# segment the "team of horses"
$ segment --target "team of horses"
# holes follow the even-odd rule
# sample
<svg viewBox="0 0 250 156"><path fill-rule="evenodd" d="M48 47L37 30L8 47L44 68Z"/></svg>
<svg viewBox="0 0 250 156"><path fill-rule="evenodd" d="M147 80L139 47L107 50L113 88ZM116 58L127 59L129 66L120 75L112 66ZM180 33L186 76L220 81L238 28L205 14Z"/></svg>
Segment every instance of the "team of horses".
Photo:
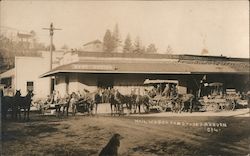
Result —
<svg viewBox="0 0 250 156"><path fill-rule="evenodd" d="M16 92L14 96L3 96L1 98L2 101L1 102L2 118L5 119L6 119L9 111L11 112L11 118L15 120L20 120L21 118L21 113L23 109L23 114L24 120L28 120L30 119L29 117L32 100L33 95L34 95L32 91L28 91L27 95L25 96L21 96L21 92L20 90L16 90ZM1 94L3 95L3 93Z"/></svg>
<svg viewBox="0 0 250 156"><path fill-rule="evenodd" d="M149 92L146 94L142 95L134 93L128 94L123 94L116 89L111 89L107 94L103 95L103 92L97 91L91 93L87 91L84 96L78 96L74 93L70 94L67 98L59 100L56 106L56 112L60 113L62 108L62 114L66 113L67 117L69 113L69 108L71 107L73 116L78 112L86 112L89 114L93 114L93 112L97 113L98 105L103 102L103 98L105 95L106 99L105 102L110 104L111 115L120 115L125 114L124 111L126 109L128 113L141 113L143 108L143 112L149 112L151 108L156 95ZM2 115L4 120L7 116L9 111L12 119L21 119L21 110L23 110L24 120L29 120L29 116L32 99L33 95L32 91L28 91L27 96L21 96L20 90L16 90L15 96L2 96ZM194 105L195 98L193 94L188 94L182 95L180 94L174 98L170 99L169 104L170 102L170 108L172 112L178 112L187 111L192 112Z"/></svg>
<svg viewBox="0 0 250 156"><path fill-rule="evenodd" d="M124 114L124 110L126 109L131 113L133 109L135 114L136 112L141 113L141 107L144 106L149 106L149 98L148 96L136 95L135 94L125 95L121 94L118 90L111 89L107 94L101 92L97 90L97 91L91 93L87 92L83 95L77 95L74 92L68 96L68 98L64 100L60 100L64 102L58 102L56 105L56 114L60 114L64 115L65 111L67 116L68 116L69 108L71 108L72 114L73 115L77 114L76 113L76 112L80 112L84 113L86 112L89 114L94 114L93 112L97 113L98 107L99 104L105 102L110 104L111 114L112 115L119 115ZM104 102L103 98L104 97L106 97Z"/></svg>
<svg viewBox="0 0 250 156"><path fill-rule="evenodd" d="M126 108L127 109L129 113L137 113L138 110L138 113L141 113L142 106L147 113L148 110L150 97L147 95L131 94L125 95L121 94L118 90L115 90L113 94L111 94L110 98L111 112L112 116L115 112L115 114L119 114L119 115L124 113L124 108Z"/></svg>
<svg viewBox="0 0 250 156"><path fill-rule="evenodd" d="M74 92L69 95L65 98L58 101L55 105L56 110L56 114L59 116L60 114L64 115L66 113L67 117L69 113L69 108L71 108L72 114L73 115L77 114L76 113L76 112L87 113L90 115L95 113L96 114L98 109L98 105L105 102L110 104L111 114L112 115L120 115L124 114L124 110L127 109L129 113L138 113L136 112L141 113L141 111L142 107L143 107L146 112L149 108L150 97L146 95L143 96L141 95L132 94L126 95L121 94L118 90L112 89L110 91L105 93L101 92L98 90L94 92L87 92L86 91L84 95L78 95ZM105 101L104 102L103 97L105 97ZM146 107L147 110L145 110Z"/></svg>
<svg viewBox="0 0 250 156"><path fill-rule="evenodd" d="M151 94L147 93L143 95L138 94L134 93L128 94L124 94L120 93L117 89L115 90L113 89L109 94L109 98L108 102L110 103L111 115L119 114L118 115L124 114L124 109L127 109L128 113L137 113L141 114L142 110L146 113L150 111L155 100L155 98L156 94ZM179 94L173 98L170 99L170 108L172 112L180 113L184 111L188 112L192 112L195 107L196 103L195 96L192 94ZM97 110L98 104L102 102L101 101L103 95L97 92L95 95L94 102Z"/></svg>

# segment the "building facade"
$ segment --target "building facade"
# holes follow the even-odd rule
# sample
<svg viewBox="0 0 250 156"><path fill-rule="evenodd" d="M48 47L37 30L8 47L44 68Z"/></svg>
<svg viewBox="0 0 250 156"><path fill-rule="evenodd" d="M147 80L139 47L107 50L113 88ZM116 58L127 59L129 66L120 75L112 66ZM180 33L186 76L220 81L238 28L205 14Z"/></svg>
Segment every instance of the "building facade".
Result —
<svg viewBox="0 0 250 156"><path fill-rule="evenodd" d="M49 71L49 55L46 51L42 57L15 57L15 68L4 73L0 74L1 83L13 90L21 89L22 96L26 96L27 90L33 90L36 98L43 98L51 93L50 78L54 79L52 88L58 91L62 96L69 93L87 90L91 92L95 91L99 88L113 88L117 89L123 94L130 94L132 90L136 89L138 94L144 94L144 89L150 86L143 83L146 79L153 80L173 80L178 82L178 91L183 94L188 93L196 94L200 86L200 81L206 77L206 82L220 82L224 84L224 88L233 88L240 92L245 92L250 89L246 86L249 84L249 66L248 59L220 57L216 56L177 55L151 54L138 54L116 53L90 52L77 51L71 52L53 52L53 69Z"/></svg>
<svg viewBox="0 0 250 156"><path fill-rule="evenodd" d="M235 88L240 92L246 89L244 87L246 83L248 83L249 74L248 67L249 69L248 59L242 59L222 57L204 56L182 55L145 54L108 53L78 52L62 58L59 66L41 76L44 77L55 76L56 81L55 85L55 89L59 91L62 95L68 93L80 91L80 92L86 89L92 92L99 88L113 88L117 89L124 94L129 94L132 90L137 89L140 94L144 94L144 90L147 86L143 83L146 79L157 80L157 79L164 80L178 80L178 89L180 93L194 93L198 91L201 79L206 75L207 81L214 82L222 82L226 88ZM73 61L65 61L65 59L71 60Z"/></svg>
<svg viewBox="0 0 250 156"><path fill-rule="evenodd" d="M41 57L15 57L15 64L14 68L0 74L0 80L1 84L4 84L5 88L5 95L9 95L12 96L15 92L15 90L21 90L22 97L26 95L28 90L32 90L35 94L34 98L43 98L50 94L51 90L50 83L50 78L40 78L40 75L50 70L49 61L49 52L45 51L44 50ZM60 58L63 56L62 52L54 52L53 57L53 66L54 68L58 66L59 65L58 58Z"/></svg>

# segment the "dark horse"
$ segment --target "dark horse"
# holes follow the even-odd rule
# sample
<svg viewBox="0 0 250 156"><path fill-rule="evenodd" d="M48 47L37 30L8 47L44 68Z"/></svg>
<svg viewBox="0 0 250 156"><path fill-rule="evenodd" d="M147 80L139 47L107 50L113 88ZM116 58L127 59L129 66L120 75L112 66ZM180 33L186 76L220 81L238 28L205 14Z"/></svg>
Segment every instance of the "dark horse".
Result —
<svg viewBox="0 0 250 156"><path fill-rule="evenodd" d="M94 106L95 104L95 113L97 113L97 108L99 103L101 103L102 98L100 94L97 92L92 92L94 93L87 92L84 97L79 98L79 100L77 102L76 107L77 111L83 113L88 112L86 113L91 114L93 113Z"/></svg>
<svg viewBox="0 0 250 156"><path fill-rule="evenodd" d="M185 94L183 97L182 102L183 100L183 107L182 111L184 111L192 113L193 110L196 103L196 99L194 95L192 94Z"/></svg>
<svg viewBox="0 0 250 156"><path fill-rule="evenodd" d="M76 105L76 102L72 103L73 101L70 100L74 98L78 99L78 98L74 92L69 95L67 95L63 98L61 98L57 104L57 108L58 106L57 110L60 112L57 114L60 114L61 108L62 106L63 110L62 114L63 116L66 110L66 116L68 116L69 112L70 103L71 104ZM75 115L76 112L74 108L72 111L73 116L74 115Z"/></svg>
<svg viewBox="0 0 250 156"><path fill-rule="evenodd" d="M21 96L20 90L16 90L16 92L14 96L3 96L2 99L2 105L1 109L2 107L3 119L6 119L7 117L8 111L10 108L11 112L11 118L13 119L17 119L18 107L19 109L17 98Z"/></svg>
<svg viewBox="0 0 250 156"><path fill-rule="evenodd" d="M32 103L32 99L33 95L34 95L32 91L28 91L27 95L23 97L19 95L20 96L16 96L16 101L18 105L18 109L17 114L18 112L20 119L21 117L21 109L25 110L24 111L24 120L28 120L28 121L30 120L29 116L31 104Z"/></svg>
<svg viewBox="0 0 250 156"><path fill-rule="evenodd" d="M95 104L95 114L97 114L97 110L98 104L100 104L102 101L102 95L101 94L97 92L97 93L94 94L94 101L93 101L89 98L87 98L87 101L86 99L88 106L92 107L92 108L89 109L93 109L93 103Z"/></svg>
<svg viewBox="0 0 250 156"><path fill-rule="evenodd" d="M124 104L125 104L127 109L130 111L131 111L133 102L132 100L132 96L130 95L125 95L121 94L118 90L116 90L112 98L112 95L111 98L111 103L113 103L112 105L114 105L116 109L116 113L120 113L118 114L120 115L124 113ZM112 106L111 107L111 112L112 110ZM112 115L112 112L111 113Z"/></svg>
<svg viewBox="0 0 250 156"><path fill-rule="evenodd" d="M149 104L150 96L148 95L141 95L137 94L135 98L136 98L135 101L135 107L136 105L135 109L136 107L135 111L135 113L138 107L138 112L141 113L141 106L143 106L144 107L145 105L145 112L149 112Z"/></svg>
<svg viewBox="0 0 250 156"><path fill-rule="evenodd" d="M113 114L113 110L114 110L116 114L117 112L117 106L118 102L115 98L115 91L113 88L110 93L109 99L111 111L111 117Z"/></svg>
<svg viewBox="0 0 250 156"><path fill-rule="evenodd" d="M1 88L0 92L1 90L0 94L0 98L1 102L0 100L1 106L1 108L2 118L5 119L7 118L7 114L10 107L11 109L11 104L13 103L12 100L13 102L13 97L8 96L4 96L3 91Z"/></svg>
<svg viewBox="0 0 250 156"><path fill-rule="evenodd" d="M70 101L71 97L71 95L70 95L66 96L66 97L61 99L60 101L59 99L59 106L63 107L63 114L62 112L63 116L65 111L66 111L66 116L68 116L69 108ZM60 113L60 109L59 107L59 111Z"/></svg>
<svg viewBox="0 0 250 156"><path fill-rule="evenodd" d="M188 112L192 113L194 102L195 97L194 96L193 94L178 94L178 96L172 100L172 104L173 104L172 108L172 112L177 112L181 113L183 111L187 111L185 112L190 111Z"/></svg>

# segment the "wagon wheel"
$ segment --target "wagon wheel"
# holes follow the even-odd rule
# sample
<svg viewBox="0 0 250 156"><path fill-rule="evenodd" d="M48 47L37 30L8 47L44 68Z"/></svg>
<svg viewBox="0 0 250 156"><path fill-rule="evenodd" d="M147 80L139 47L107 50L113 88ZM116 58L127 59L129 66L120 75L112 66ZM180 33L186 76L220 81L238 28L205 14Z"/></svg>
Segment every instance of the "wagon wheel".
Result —
<svg viewBox="0 0 250 156"><path fill-rule="evenodd" d="M179 111L178 102L179 101L174 101L176 100L172 101L171 102L171 111L176 113L177 112Z"/></svg>
<svg viewBox="0 0 250 156"><path fill-rule="evenodd" d="M224 108L226 110L234 110L236 106L236 104L234 100L228 100L225 105Z"/></svg>
<svg viewBox="0 0 250 156"><path fill-rule="evenodd" d="M221 109L219 104L217 103L208 103L207 105L206 103L205 110L208 111L212 111L216 112L220 110Z"/></svg>
<svg viewBox="0 0 250 156"><path fill-rule="evenodd" d="M159 99L157 102L157 104L159 107L159 111L162 112L166 112L167 107L166 106L166 100Z"/></svg>

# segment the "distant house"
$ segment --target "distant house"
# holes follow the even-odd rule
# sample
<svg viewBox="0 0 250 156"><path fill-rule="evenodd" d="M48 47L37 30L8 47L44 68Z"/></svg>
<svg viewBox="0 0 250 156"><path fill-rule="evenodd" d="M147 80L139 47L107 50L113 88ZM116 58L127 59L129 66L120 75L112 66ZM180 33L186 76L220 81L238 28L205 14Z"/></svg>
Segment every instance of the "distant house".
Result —
<svg viewBox="0 0 250 156"><path fill-rule="evenodd" d="M34 35L30 33L19 33L18 31L17 36L19 40L20 46L22 46L22 48L27 49L34 48L34 44L33 46L32 42L34 39Z"/></svg>
<svg viewBox="0 0 250 156"><path fill-rule="evenodd" d="M50 79L49 78L45 78L41 79L42 78L38 77L49 70L50 70L49 63L49 52L47 51L41 51L42 55L40 56L16 56L15 59L15 67L3 73L0 73L0 87L4 85L4 95L7 95L12 96L15 92L15 90L19 90L20 88L22 96L24 96L27 94L28 90L32 90L35 94L34 98L41 98L45 97L50 94L52 88L50 88L49 83ZM62 58L64 54L62 51L54 51L53 54L53 62L52 67L55 68L60 65L59 62L60 58ZM55 83L54 80L53 83Z"/></svg>
<svg viewBox="0 0 250 156"><path fill-rule="evenodd" d="M99 40L95 40L90 42L89 42L83 45L83 51L92 52L103 52L103 45L101 41Z"/></svg>

